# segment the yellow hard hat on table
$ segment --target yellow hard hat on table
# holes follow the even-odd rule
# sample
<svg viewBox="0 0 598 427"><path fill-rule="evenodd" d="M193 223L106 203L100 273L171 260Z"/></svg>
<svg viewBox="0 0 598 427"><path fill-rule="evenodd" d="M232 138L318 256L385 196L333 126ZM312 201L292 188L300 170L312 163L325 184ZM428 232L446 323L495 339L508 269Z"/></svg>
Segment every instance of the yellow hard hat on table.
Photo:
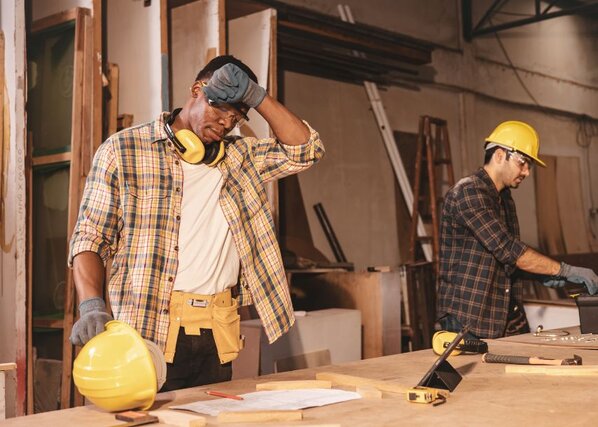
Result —
<svg viewBox="0 0 598 427"><path fill-rule="evenodd" d="M154 343L148 340L144 340L136 330L124 322L114 320L105 324L106 330L92 338L81 350L74 362L73 371L73 380L80 393L97 406L108 411L121 411L131 409L147 410L152 406L157 392L165 382L166 366L162 353Z"/></svg>
<svg viewBox="0 0 598 427"><path fill-rule="evenodd" d="M505 121L497 126L490 135L485 140L487 144L486 149L490 148L497 145L503 147L515 150L529 157L541 166L546 167L546 164L538 158L539 150L539 136L533 127L526 123L519 121Z"/></svg>

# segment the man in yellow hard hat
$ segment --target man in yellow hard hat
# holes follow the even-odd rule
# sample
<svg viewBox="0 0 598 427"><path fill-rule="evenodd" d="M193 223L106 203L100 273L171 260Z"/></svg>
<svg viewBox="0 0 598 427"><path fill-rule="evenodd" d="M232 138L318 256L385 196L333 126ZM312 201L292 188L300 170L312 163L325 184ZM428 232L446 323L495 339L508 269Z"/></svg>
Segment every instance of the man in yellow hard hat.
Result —
<svg viewBox="0 0 598 427"><path fill-rule="evenodd" d="M498 125L485 142L485 165L472 175L462 179L448 191L444 202L441 221L439 258L440 264L438 312L442 329L456 332L468 325L471 335L480 338L494 338L528 332L529 328L522 303L523 284L521 276L523 271L533 275L549 287L563 287L567 281L585 285L590 295L598 292L598 277L592 270L560 263L534 250L520 240L519 229L515 205L511 195L511 189L516 189L529 174L534 164L546 166L539 158L539 138L535 130L528 124L518 121L508 121Z"/></svg>
<svg viewBox="0 0 598 427"><path fill-rule="evenodd" d="M254 304L270 343L288 331L295 319L264 183L306 170L324 156L324 148L317 132L267 93L248 66L230 55L215 57L202 69L191 84L185 105L170 112L161 113L155 120L122 131L110 137L99 147L86 182L78 220L71 239L69 260L80 302L80 317L73 327L71 342L81 346L103 330L110 319L103 296L105 263L112 258L108 288L113 318L127 323L162 351L168 365L164 391L229 380L232 374L231 363L242 347L238 306ZM263 117L276 137L233 137L226 135L244 120L250 107Z"/></svg>

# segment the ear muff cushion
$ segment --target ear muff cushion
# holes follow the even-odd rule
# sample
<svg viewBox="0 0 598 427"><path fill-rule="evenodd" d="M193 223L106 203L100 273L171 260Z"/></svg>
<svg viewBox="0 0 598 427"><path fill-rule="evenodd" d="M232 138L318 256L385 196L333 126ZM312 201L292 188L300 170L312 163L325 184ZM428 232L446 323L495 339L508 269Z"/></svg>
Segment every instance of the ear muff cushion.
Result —
<svg viewBox="0 0 598 427"><path fill-rule="evenodd" d="M204 159L205 155L205 148L202 142L197 135L190 130L186 129L183 129L176 132L175 136L186 149L185 153L180 153L183 160L189 163L194 164L200 163Z"/></svg>
<svg viewBox="0 0 598 427"><path fill-rule="evenodd" d="M215 166L224 156L225 152L225 144L223 140L221 140L218 144L218 148L214 150L216 154L213 159L206 159L206 164L211 167ZM216 144L211 144L214 145Z"/></svg>

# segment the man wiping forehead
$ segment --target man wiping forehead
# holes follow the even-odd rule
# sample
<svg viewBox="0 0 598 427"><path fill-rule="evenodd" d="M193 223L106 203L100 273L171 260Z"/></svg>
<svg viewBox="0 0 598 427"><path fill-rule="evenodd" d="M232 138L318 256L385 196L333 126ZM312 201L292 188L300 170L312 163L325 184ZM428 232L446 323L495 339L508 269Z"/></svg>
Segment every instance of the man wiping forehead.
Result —
<svg viewBox="0 0 598 427"><path fill-rule="evenodd" d="M113 257L109 286L110 304L115 318L129 324L145 338L155 342L167 359L167 379L162 391L230 380L232 373L231 363L242 347L238 306L254 303L271 343L287 331L295 321L264 183L307 169L324 156L324 148L317 132L269 95L258 85L254 73L242 62L231 56L220 56L211 61L197 75L185 104L172 112L162 113L155 121L124 130L112 136L99 147L87 180L77 224L72 237L70 259L80 303L80 318L73 327L72 343L80 346L102 330L111 317L102 298L105 261ZM276 138L226 137L228 133L244 119L249 108L254 108L269 124Z"/></svg>

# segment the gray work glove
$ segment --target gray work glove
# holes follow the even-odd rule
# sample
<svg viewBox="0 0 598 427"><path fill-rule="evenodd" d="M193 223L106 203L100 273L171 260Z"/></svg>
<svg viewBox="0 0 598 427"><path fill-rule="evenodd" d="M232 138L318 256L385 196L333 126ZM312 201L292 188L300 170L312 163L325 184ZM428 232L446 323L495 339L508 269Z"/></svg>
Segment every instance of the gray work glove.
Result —
<svg viewBox="0 0 598 427"><path fill-rule="evenodd" d="M564 279L557 277L553 276L549 276L549 278L542 281L542 284L547 287L552 288L560 288L564 287L567 281Z"/></svg>
<svg viewBox="0 0 598 427"><path fill-rule="evenodd" d="M94 297L82 301L79 306L80 316L79 320L73 325L70 340L73 345L83 346L92 338L105 330L104 326L108 321L113 320L112 316L106 312L106 306L104 300L99 297Z"/></svg>
<svg viewBox="0 0 598 427"><path fill-rule="evenodd" d="M588 268L572 266L567 264L563 262L560 269L558 275L564 278L568 281L573 283L585 285L590 295L595 295L598 291L598 277L592 270Z"/></svg>
<svg viewBox="0 0 598 427"><path fill-rule="evenodd" d="M209 100L218 104L225 103L232 104L239 103L243 103L250 107L255 108L260 104L266 95L266 90L250 79L246 73L234 64L228 63L214 72L207 85L203 89Z"/></svg>

